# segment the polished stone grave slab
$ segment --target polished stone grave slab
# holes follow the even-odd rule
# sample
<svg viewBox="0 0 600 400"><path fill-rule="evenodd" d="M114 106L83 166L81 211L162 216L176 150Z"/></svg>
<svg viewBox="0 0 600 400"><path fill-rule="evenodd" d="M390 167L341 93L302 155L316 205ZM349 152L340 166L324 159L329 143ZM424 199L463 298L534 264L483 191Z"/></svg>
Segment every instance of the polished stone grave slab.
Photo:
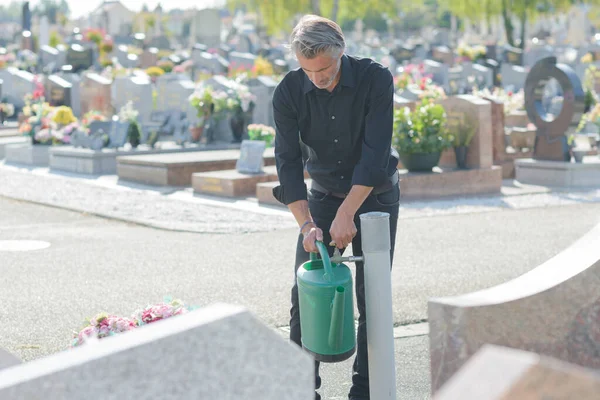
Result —
<svg viewBox="0 0 600 400"><path fill-rule="evenodd" d="M532 158L515 160L515 174L516 180L522 183L543 186L570 188L600 187L600 158L597 156L586 156L582 163L555 161L536 160Z"/></svg>
<svg viewBox="0 0 600 400"><path fill-rule="evenodd" d="M54 146L46 145L33 145L30 143L12 144L5 146L4 153L5 163L23 165L45 167L49 165L49 150Z"/></svg>
<svg viewBox="0 0 600 400"><path fill-rule="evenodd" d="M256 185L263 182L278 181L276 166L268 166L263 169L263 173L255 174L243 174L234 169L230 170L195 173L192 176L192 186L195 193L215 195L229 197L244 197L256 195Z"/></svg>
<svg viewBox="0 0 600 400"><path fill-rule="evenodd" d="M433 172L409 172L404 169L400 170L400 186L401 198L406 200L429 199L457 196L463 196L500 193L502 182L502 168L498 166L493 166L488 168L463 169L434 167Z"/></svg>
<svg viewBox="0 0 600 400"><path fill-rule="evenodd" d="M31 142L30 138L22 136L7 136L3 137L0 137L0 160L1 160L5 158L5 150L7 146L17 144L26 144Z"/></svg>
<svg viewBox="0 0 600 400"><path fill-rule="evenodd" d="M163 400L202 399L237 400L241 399L290 400L306 400L314 398L314 364L310 357L295 345L290 343L242 307L215 303L183 315L152 323L133 330L0 371L0 399L15 399L77 400L91 398L106 400L129 399L159 399Z"/></svg>
<svg viewBox="0 0 600 400"><path fill-rule="evenodd" d="M561 400L597 400L600 392L600 375L594 371L555 359L529 352L491 345L486 345L473 356L440 390L433 400L542 400L546 399Z"/></svg>
<svg viewBox="0 0 600 400"><path fill-rule="evenodd" d="M200 151L184 153L157 154L136 156L121 156L117 158L117 174L121 180L161 186L187 186L191 185L193 173L235 169L236 163L240 156L239 144L238 149L224 150L216 150L212 147L207 146L206 151ZM264 162L266 166L275 165L274 148L267 148L264 153Z"/></svg>
<svg viewBox="0 0 600 400"><path fill-rule="evenodd" d="M600 369L600 354L597 347L600 341L600 232L600 223L576 242L555 256L522 276L491 288L459 296L431 299L428 304L428 319L430 326L431 381L434 394L453 375L485 344L492 344L529 351L553 357L585 367ZM474 263L485 261L473 260Z"/></svg>
<svg viewBox="0 0 600 400"><path fill-rule="evenodd" d="M198 151L202 147L196 146L183 147L172 143L162 143L161 147L153 148L141 146L136 149L113 149L105 148L101 150L96 150L66 146L63 148L55 148L50 151L50 158L49 165L52 170L71 172L83 174L98 175L115 174L117 171L117 157L146 155L194 152ZM214 145L213 149L221 149L229 145Z"/></svg>

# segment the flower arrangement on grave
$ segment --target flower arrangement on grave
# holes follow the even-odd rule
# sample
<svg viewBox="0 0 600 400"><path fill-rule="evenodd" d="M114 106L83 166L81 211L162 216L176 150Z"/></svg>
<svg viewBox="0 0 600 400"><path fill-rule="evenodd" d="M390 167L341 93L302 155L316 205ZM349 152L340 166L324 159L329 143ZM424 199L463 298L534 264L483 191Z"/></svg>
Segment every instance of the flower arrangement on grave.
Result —
<svg viewBox="0 0 600 400"><path fill-rule="evenodd" d="M138 326L133 319L111 315L107 313L99 313L99 314L88 320L86 326L76 333L70 347L76 347L82 345L91 338L98 339L116 335L117 334L133 330Z"/></svg>
<svg viewBox="0 0 600 400"><path fill-rule="evenodd" d="M114 44L112 40L108 39L103 41L100 47L102 53L106 54L112 52L114 48Z"/></svg>
<svg viewBox="0 0 600 400"><path fill-rule="evenodd" d="M151 305L137 311L133 314L132 319L136 322L137 326L141 326L179 315L187 314L191 309L185 306L183 302L179 300L170 300L159 304Z"/></svg>
<svg viewBox="0 0 600 400"><path fill-rule="evenodd" d="M88 128L91 122L96 121L107 121L107 118L100 112L96 110L90 110L82 116L81 120L81 124L84 128Z"/></svg>
<svg viewBox="0 0 600 400"><path fill-rule="evenodd" d="M56 107L53 113L52 120L55 123L60 127L65 126L77 121L77 118L74 116L71 108L67 106L60 106Z"/></svg>
<svg viewBox="0 0 600 400"><path fill-rule="evenodd" d="M524 91L520 90L516 92L507 91L502 88L498 87L493 88L491 91L487 88L480 89L475 87L472 92L472 95L484 98L491 98L504 104L504 114L507 115L511 114L517 111L524 111Z"/></svg>
<svg viewBox="0 0 600 400"><path fill-rule="evenodd" d="M180 73L178 74L189 72L193 67L193 60L187 60L182 63L173 67L173 72L176 73Z"/></svg>
<svg viewBox="0 0 600 400"><path fill-rule="evenodd" d="M83 35L84 39L85 40L89 42L95 43L98 47L100 50L100 45L106 35L106 33L101 29L89 28L84 31Z"/></svg>
<svg viewBox="0 0 600 400"><path fill-rule="evenodd" d="M485 58L487 51L485 46L481 45L470 46L465 44L460 44L457 49L457 53L460 61L476 61Z"/></svg>
<svg viewBox="0 0 600 400"><path fill-rule="evenodd" d="M145 325L188 313L198 308L185 305L181 300L167 298L161 303L155 304L147 306L134 312L131 317L123 317L103 312L87 320L85 326L77 332L73 332L74 336L70 347L76 347L85 344L87 341L105 338L136 329Z"/></svg>
<svg viewBox="0 0 600 400"><path fill-rule="evenodd" d="M159 76L164 75L165 71L161 68L157 66L153 66L151 67L150 67L145 70L146 74L152 78L155 78Z"/></svg>
<svg viewBox="0 0 600 400"><path fill-rule="evenodd" d="M15 111L14 105L10 103L5 102L1 102L3 103L0 103L0 123L4 123L5 119L13 116Z"/></svg>
<svg viewBox="0 0 600 400"><path fill-rule="evenodd" d="M140 144L141 140L141 130L139 126L138 119L139 113L134 107L132 101L128 101L120 110L118 114L119 120L123 122L129 123L128 131L127 133L129 142L134 149Z"/></svg>
<svg viewBox="0 0 600 400"><path fill-rule="evenodd" d="M597 71L597 67L591 64L586 70L584 75L583 86L585 91L584 104L584 109L587 113L598 101L598 96L595 90L595 86Z"/></svg>
<svg viewBox="0 0 600 400"><path fill-rule="evenodd" d="M272 64L264 57L258 56L255 60L251 71L253 76L261 76L263 75L270 76L274 75L274 69Z"/></svg>
<svg viewBox="0 0 600 400"><path fill-rule="evenodd" d="M419 94L420 99L442 99L446 98L446 94L443 88L435 84L432 79L431 75L425 74L424 68L424 64L414 65L416 64L411 64L404 67L403 71L399 75L394 78L394 83L396 88L400 94L405 90L409 90Z"/></svg>
<svg viewBox="0 0 600 400"><path fill-rule="evenodd" d="M585 64L594 62L593 61L593 56L592 54L588 52L583 56L581 57L580 61Z"/></svg>
<svg viewBox="0 0 600 400"><path fill-rule="evenodd" d="M407 107L394 111L393 145L396 149L404 166L410 171L429 171L438 164L442 151L452 147L454 137L448 133L446 126L446 114L444 108L430 100L423 100L415 106L414 112Z"/></svg>
<svg viewBox="0 0 600 400"><path fill-rule="evenodd" d="M247 126L249 140L258 140L266 142L266 147L271 147L272 144L275 137L276 132L273 127L261 124L251 124Z"/></svg>
<svg viewBox="0 0 600 400"><path fill-rule="evenodd" d="M164 60L166 61L162 61L158 62L157 66L166 73L169 73L173 71L174 66L175 66L173 62L168 60Z"/></svg>

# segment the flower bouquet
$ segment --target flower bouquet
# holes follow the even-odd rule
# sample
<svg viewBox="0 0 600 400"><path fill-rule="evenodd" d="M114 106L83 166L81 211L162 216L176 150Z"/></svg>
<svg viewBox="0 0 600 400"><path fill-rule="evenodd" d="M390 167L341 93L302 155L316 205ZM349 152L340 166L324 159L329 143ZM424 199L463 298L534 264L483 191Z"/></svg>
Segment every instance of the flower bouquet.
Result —
<svg viewBox="0 0 600 400"><path fill-rule="evenodd" d="M186 306L181 300L166 298L162 303L150 305L137 311L130 317L123 317L103 312L90 319L86 320L87 324L78 332L74 332L74 337L71 343L71 347L79 346L90 340L99 339L129 331L145 325L176 316L185 314L196 309L196 307Z"/></svg>
<svg viewBox="0 0 600 400"><path fill-rule="evenodd" d="M261 124L249 124L247 130L248 128L248 135L250 140L256 140L265 141L267 147L270 147L274 139L276 133L274 128L272 127Z"/></svg>
<svg viewBox="0 0 600 400"><path fill-rule="evenodd" d="M75 347L83 344L91 338L100 339L106 337L115 335L119 333L126 332L136 328L137 326L135 321L131 319L105 313L100 313L88 321L88 325L78 332L76 333L70 347Z"/></svg>

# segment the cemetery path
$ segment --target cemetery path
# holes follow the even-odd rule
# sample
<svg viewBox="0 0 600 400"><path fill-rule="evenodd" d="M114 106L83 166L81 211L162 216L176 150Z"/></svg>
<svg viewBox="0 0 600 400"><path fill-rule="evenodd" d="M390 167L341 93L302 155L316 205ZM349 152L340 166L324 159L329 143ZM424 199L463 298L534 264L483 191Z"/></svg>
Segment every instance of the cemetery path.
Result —
<svg viewBox="0 0 600 400"><path fill-rule="evenodd" d="M268 326L279 328L288 324L289 289L293 278L292 268L296 228L254 233L202 234L159 230L0 197L0 275L2 279L0 318L0 345L26 361L63 350L68 347L73 331L80 329L85 319L101 311L127 315L148 304L160 302L166 296L174 296L192 305L202 306L217 302L224 302L245 305ZM600 204L590 203L567 206L405 219L399 224L396 255L393 268L394 321L398 326L426 319L427 299L436 296L454 295L488 287L518 276L552 257L588 231L600 220ZM396 338L398 388L403 398L429 399L428 336ZM351 361L323 366L323 398L329 400L345 399L350 383ZM41 240L51 244L47 249L25 252L2 252L3 244L11 240ZM284 328L276 330L285 336Z"/></svg>
<svg viewBox="0 0 600 400"><path fill-rule="evenodd" d="M150 186L120 181L116 175L92 176L55 172L50 172L48 168L22 168L0 163L0 196L81 212L103 217L171 231L220 234L266 232L298 227L292 216L284 207L259 205L255 199L230 199L219 197L195 195L191 188ZM501 194L490 196L402 202L400 208L400 219L409 219L448 215L482 213L505 210L524 209L575 204L600 203L600 190L594 189L568 192L533 186L520 185L512 181L504 181Z"/></svg>
<svg viewBox="0 0 600 400"><path fill-rule="evenodd" d="M15 349L20 346L35 345L41 348L19 349L22 356L31 357L59 350L67 344L73 329L77 329L86 317L103 310L127 314L148 303L159 302L166 296L175 296L191 304L200 306L216 302L226 302L245 305L271 327L282 327L288 324L289 289L293 279L293 263L296 229L254 233L202 234L163 231L18 201L0 198L0 240L43 240L52 245L47 249L30 252L4 252L0 254L0 275L3 279L1 318L4 322L0 344ZM406 219L399 224L393 270L394 321L399 325L425 320L427 298L459 294L490 287L518 276L555 255L585 233L600 220L600 204L583 204L570 206Z"/></svg>

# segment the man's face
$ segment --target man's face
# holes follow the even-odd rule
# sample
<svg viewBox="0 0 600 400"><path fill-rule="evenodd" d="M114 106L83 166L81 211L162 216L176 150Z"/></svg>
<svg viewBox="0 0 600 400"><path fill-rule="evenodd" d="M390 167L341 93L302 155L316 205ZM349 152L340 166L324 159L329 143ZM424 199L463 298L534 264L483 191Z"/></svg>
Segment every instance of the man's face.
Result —
<svg viewBox="0 0 600 400"><path fill-rule="evenodd" d="M333 57L328 54L323 54L311 59L304 58L301 54L297 54L297 58L301 67L313 84L320 89L332 89L332 87L336 82L336 78L341 66L341 54L337 57Z"/></svg>

